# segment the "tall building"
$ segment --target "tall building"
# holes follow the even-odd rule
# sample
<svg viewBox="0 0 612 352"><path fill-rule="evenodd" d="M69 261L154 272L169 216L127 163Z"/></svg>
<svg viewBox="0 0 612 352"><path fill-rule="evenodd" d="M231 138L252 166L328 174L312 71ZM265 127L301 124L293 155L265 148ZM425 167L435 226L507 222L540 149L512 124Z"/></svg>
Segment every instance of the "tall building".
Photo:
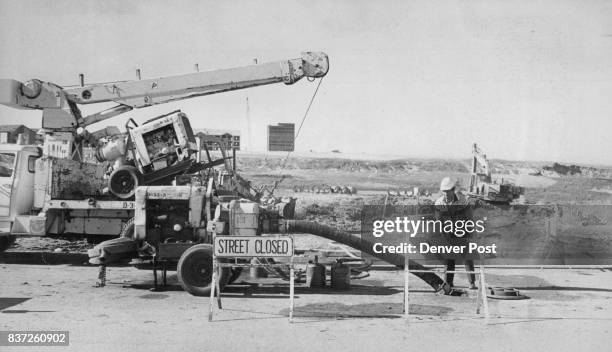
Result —
<svg viewBox="0 0 612 352"><path fill-rule="evenodd" d="M268 132L267 136L268 146L268 151L294 151L295 147L294 140L295 142L295 125L292 123L279 123L276 126L272 125L268 125Z"/></svg>
<svg viewBox="0 0 612 352"><path fill-rule="evenodd" d="M222 139L225 145L230 145L231 149L240 150L241 144L240 130L207 129L197 129L193 131L195 135L201 132L209 136L213 137L213 139L219 138ZM206 145L209 150L219 150L219 144L212 140L207 140Z"/></svg>

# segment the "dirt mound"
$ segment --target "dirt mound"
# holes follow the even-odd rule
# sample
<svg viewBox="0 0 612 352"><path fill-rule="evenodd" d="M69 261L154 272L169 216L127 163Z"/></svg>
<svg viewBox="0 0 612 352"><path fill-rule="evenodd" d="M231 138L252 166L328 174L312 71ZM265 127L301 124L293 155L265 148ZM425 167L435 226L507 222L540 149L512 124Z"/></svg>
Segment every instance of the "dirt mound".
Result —
<svg viewBox="0 0 612 352"><path fill-rule="evenodd" d="M436 171L468 172L465 162L460 160L454 160L430 159L426 160L416 159L374 160L358 160L335 158L321 158L293 157L285 158L273 156L256 156L250 155L240 159L239 166L241 170L265 169L272 170L282 169L285 170L333 170L355 172L376 172L380 173L403 172Z"/></svg>

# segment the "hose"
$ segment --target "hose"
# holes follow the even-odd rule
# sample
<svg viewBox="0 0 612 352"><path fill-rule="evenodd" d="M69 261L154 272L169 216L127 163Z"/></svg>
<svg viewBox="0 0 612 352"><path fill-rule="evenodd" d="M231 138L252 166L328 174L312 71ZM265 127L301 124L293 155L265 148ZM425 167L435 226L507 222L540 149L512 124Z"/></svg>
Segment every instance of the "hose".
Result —
<svg viewBox="0 0 612 352"><path fill-rule="evenodd" d="M403 255L398 253L376 253L373 251L372 244L364 241L361 238L335 228L310 221L302 220L285 220L281 228L281 232L292 233L306 233L322 237L339 242L348 246L369 254L403 269L405 259ZM431 273L411 273L427 283L436 291L442 288L444 281L433 272ZM425 270L425 267L414 261L409 260L409 269L414 270Z"/></svg>

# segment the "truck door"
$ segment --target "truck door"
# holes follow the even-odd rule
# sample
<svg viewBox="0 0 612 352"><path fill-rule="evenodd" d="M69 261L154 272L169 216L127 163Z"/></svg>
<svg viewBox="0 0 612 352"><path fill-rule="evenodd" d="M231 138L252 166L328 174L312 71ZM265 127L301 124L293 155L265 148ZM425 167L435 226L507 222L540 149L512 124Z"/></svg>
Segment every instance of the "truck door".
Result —
<svg viewBox="0 0 612 352"><path fill-rule="evenodd" d="M14 172L16 161L16 154L13 152L0 152L0 216L9 216L10 212L10 208L11 198L14 176Z"/></svg>
<svg viewBox="0 0 612 352"><path fill-rule="evenodd" d="M11 200L11 211L9 215L12 216L28 214L31 210L33 205L34 191L34 183L35 163L39 155L29 150L24 150L18 154L13 174L13 183L12 190L13 196Z"/></svg>

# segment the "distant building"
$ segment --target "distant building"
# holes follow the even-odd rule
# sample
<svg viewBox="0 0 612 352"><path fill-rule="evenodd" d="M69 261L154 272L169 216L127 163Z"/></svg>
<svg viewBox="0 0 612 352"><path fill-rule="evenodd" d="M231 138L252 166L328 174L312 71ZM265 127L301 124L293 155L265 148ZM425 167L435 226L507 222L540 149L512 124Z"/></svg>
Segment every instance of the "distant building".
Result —
<svg viewBox="0 0 612 352"><path fill-rule="evenodd" d="M295 137L295 125L292 123L280 123L275 126L273 125L268 125L267 142L268 140L268 151L294 151L295 147L294 143Z"/></svg>
<svg viewBox="0 0 612 352"><path fill-rule="evenodd" d="M203 133L214 138L211 139L221 138L226 146L230 144L231 149L240 150L241 148L241 136L239 130L208 129L197 129L193 131L196 135L199 133ZM206 145L209 150L219 150L219 144L212 140L206 140Z"/></svg>
<svg viewBox="0 0 612 352"><path fill-rule="evenodd" d="M36 132L29 128L24 125L0 125L0 143L17 143L18 136L21 134L23 137L23 144L34 144L36 139Z"/></svg>

